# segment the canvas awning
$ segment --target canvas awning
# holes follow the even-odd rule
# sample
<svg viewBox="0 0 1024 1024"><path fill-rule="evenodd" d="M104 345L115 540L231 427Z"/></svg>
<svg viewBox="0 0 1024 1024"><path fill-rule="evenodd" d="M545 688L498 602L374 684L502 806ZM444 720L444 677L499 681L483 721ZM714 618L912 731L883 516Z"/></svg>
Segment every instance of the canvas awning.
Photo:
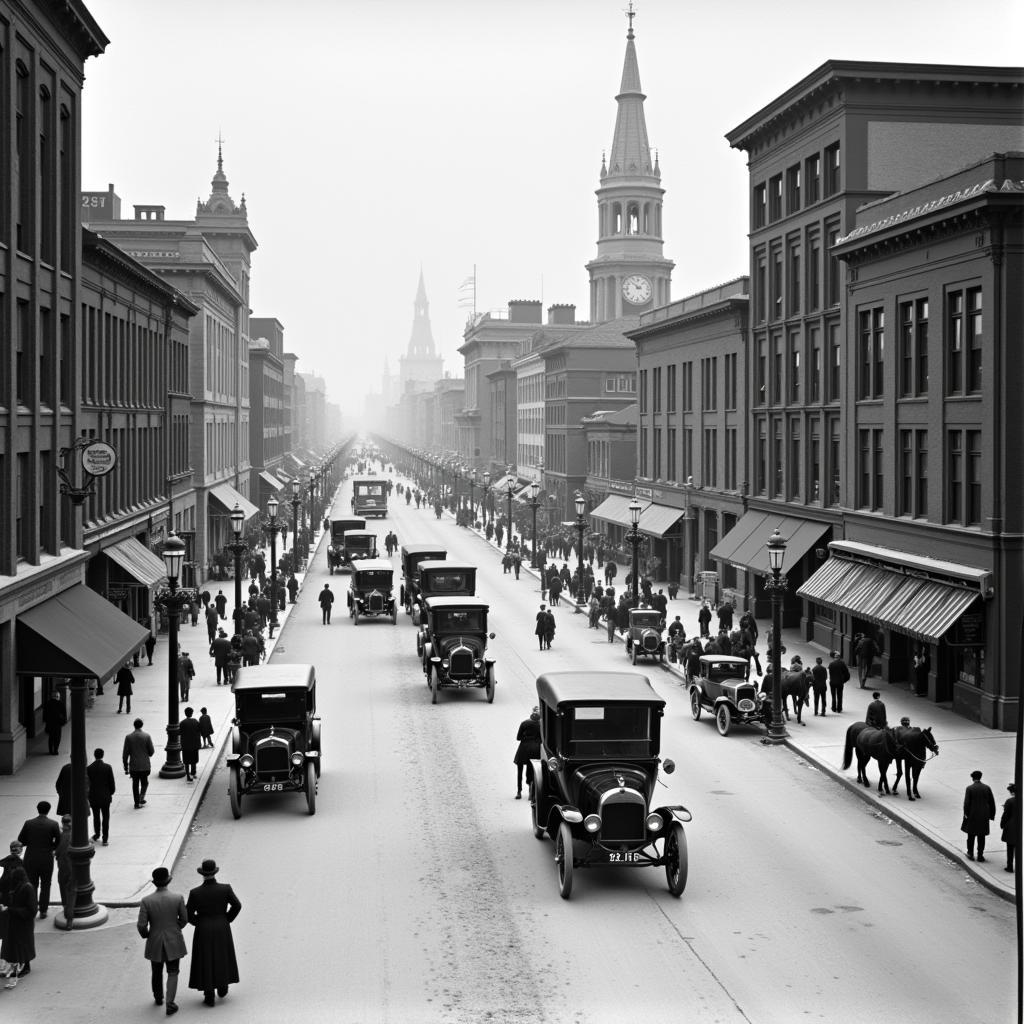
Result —
<svg viewBox="0 0 1024 1024"><path fill-rule="evenodd" d="M633 496L627 495L614 494L608 496L602 503L589 513L593 518L629 528L633 525L630 517L629 506L633 500ZM650 507L651 502L637 498L642 508L641 521L643 517L643 511Z"/></svg>
<svg viewBox="0 0 1024 1024"><path fill-rule="evenodd" d="M641 513L637 529L642 533L661 538L668 532L685 513L684 509L652 503Z"/></svg>
<svg viewBox="0 0 1024 1024"><path fill-rule="evenodd" d="M978 590L833 555L796 591L799 597L892 629L929 643L936 643L979 596Z"/></svg>
<svg viewBox="0 0 1024 1024"><path fill-rule="evenodd" d="M75 584L70 588L17 615L16 648L16 673L41 676L94 677L102 681L110 677L142 645L149 631L83 584Z"/></svg>
<svg viewBox="0 0 1024 1024"><path fill-rule="evenodd" d="M275 491L283 490L284 486L284 483L272 474L266 471L261 471L259 475L261 480L262 480Z"/></svg>
<svg viewBox="0 0 1024 1024"><path fill-rule="evenodd" d="M293 453L287 453L287 458L291 459L300 470L306 468L306 463L296 455Z"/></svg>
<svg viewBox="0 0 1024 1024"><path fill-rule="evenodd" d="M765 575L770 573L766 544L777 528L786 542L785 567L796 565L830 528L829 524L813 520L804 520L776 514L757 511L750 511L743 515L733 528L710 552L710 557Z"/></svg>
<svg viewBox="0 0 1024 1024"><path fill-rule="evenodd" d="M134 579L145 586L150 587L166 579L166 570L162 560L134 538L129 538L100 550L100 553L111 559Z"/></svg>
<svg viewBox="0 0 1024 1024"><path fill-rule="evenodd" d="M237 504L242 511L246 520L258 514L258 508L242 495L230 484L225 482L212 486L209 494L230 513Z"/></svg>

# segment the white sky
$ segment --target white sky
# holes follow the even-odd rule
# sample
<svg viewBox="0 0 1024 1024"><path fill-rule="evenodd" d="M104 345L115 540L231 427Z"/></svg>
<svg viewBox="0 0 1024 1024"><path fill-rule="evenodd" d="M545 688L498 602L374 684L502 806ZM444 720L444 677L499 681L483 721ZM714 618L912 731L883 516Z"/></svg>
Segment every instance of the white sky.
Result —
<svg viewBox="0 0 1024 1024"><path fill-rule="evenodd" d="M209 195L218 132L224 132L224 168L236 203L244 191L258 248L253 257L251 303L255 316L275 316L284 324L286 348L299 356L299 370L324 374L330 398L357 415L368 392L379 392L385 356L394 374L409 341L419 269L423 266L435 343L453 377L463 375L458 349L468 310L459 307L459 285L477 266L477 310L504 310L510 298L576 303L578 319L589 316L587 263L596 253L596 202L601 155L611 144L625 44L624 0L216 0L85 0L111 43L105 54L85 65L82 189L103 190L112 182L128 218L135 203L165 205L170 220L194 217L196 198ZM678 298L746 273L746 175L744 155L731 150L722 136L827 59L1008 65L1024 64L1024 4L1017 0L863 0L859 3L638 0L635 33L650 143L659 151L664 196L665 255L676 262L672 294Z"/></svg>

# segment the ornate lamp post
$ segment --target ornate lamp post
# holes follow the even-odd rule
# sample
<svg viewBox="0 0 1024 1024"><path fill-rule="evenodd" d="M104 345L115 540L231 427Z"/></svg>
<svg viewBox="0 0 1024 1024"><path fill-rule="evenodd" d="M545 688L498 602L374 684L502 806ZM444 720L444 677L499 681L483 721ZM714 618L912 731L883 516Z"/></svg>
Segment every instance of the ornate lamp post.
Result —
<svg viewBox="0 0 1024 1024"><path fill-rule="evenodd" d="M271 607L269 625L269 634L272 639L278 624L277 562L276 543L278 525L277 514L279 504L277 498L272 495L268 501L267 505L269 516L267 527L270 534L271 556L270 589Z"/></svg>
<svg viewBox="0 0 1024 1024"><path fill-rule="evenodd" d="M583 555L584 535L587 525L586 518L584 514L585 502L581 492L577 491L575 496L576 522L575 526L578 532L578 577L576 599L576 607L578 612L582 609L584 590L584 564Z"/></svg>
<svg viewBox="0 0 1024 1024"><path fill-rule="evenodd" d="M300 492L300 484L298 478L293 478L291 486L292 490L291 507L292 505L292 533L293 543L292 550L293 572L300 570L300 556L298 550L298 511L300 503L299 490Z"/></svg>
<svg viewBox="0 0 1024 1024"><path fill-rule="evenodd" d="M188 591L178 591L178 582L186 547L173 530L164 543L163 556L168 584L168 593L161 598L168 617L168 710L166 761L159 771L161 778L183 778L185 770L181 757L177 669L178 659L178 623L181 609L191 601L192 596Z"/></svg>
<svg viewBox="0 0 1024 1024"><path fill-rule="evenodd" d="M469 487L469 507L471 524L476 522L474 492L477 481L477 473L475 469L467 470L467 476Z"/></svg>
<svg viewBox="0 0 1024 1024"><path fill-rule="evenodd" d="M768 744L782 744L788 735L785 727L782 710L781 677L781 615L782 599L787 587L786 577L781 574L786 548L786 544L777 527L767 542L768 558L772 576L765 580L765 588L771 597L772 631L773 640L771 653L772 679L771 699L772 703L771 718L764 742Z"/></svg>
<svg viewBox="0 0 1024 1024"><path fill-rule="evenodd" d="M454 460L451 464L452 486L451 509L454 515L458 516L459 508L459 481L461 477L460 467Z"/></svg>
<svg viewBox="0 0 1024 1024"><path fill-rule="evenodd" d="M513 522L512 513L512 503L517 481L512 475L511 465L506 468L506 475L505 486L507 494L508 508L506 552L511 552L512 543L512 526Z"/></svg>
<svg viewBox="0 0 1024 1024"><path fill-rule="evenodd" d="M642 507L634 494L634 496L628 507L631 521L631 529L629 535L629 540L632 547L631 591L632 601L635 607L638 603L638 572L639 566L638 551L640 540L638 525Z"/></svg>
<svg viewBox="0 0 1024 1024"><path fill-rule="evenodd" d="M482 504L484 508L484 512L485 528L491 517L489 517L489 505L491 497L490 487L491 481L491 475L489 471L485 471L483 475L483 485Z"/></svg>
<svg viewBox="0 0 1024 1024"><path fill-rule="evenodd" d="M531 567L535 569L539 568L537 557L537 511L539 506L538 497L541 487L539 481L533 481L530 485L531 498L532 526L532 546Z"/></svg>
<svg viewBox="0 0 1024 1024"><path fill-rule="evenodd" d="M242 533L245 517L237 503L230 515L231 527L235 542L226 546L234 557L235 600L233 618L236 633L240 634L242 630L243 613L242 600L242 573L241 560L242 556L248 549L248 545L242 542Z"/></svg>

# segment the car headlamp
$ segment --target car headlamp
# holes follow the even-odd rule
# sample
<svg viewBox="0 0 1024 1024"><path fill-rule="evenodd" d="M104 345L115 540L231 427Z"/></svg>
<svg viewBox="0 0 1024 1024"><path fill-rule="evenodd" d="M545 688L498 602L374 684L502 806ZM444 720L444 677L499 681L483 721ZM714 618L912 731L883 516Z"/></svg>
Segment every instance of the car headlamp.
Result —
<svg viewBox="0 0 1024 1024"><path fill-rule="evenodd" d="M646 821L647 829L652 832L656 832L661 830L664 824L661 815L653 812L647 816Z"/></svg>
<svg viewBox="0 0 1024 1024"><path fill-rule="evenodd" d="M595 833L600 830L602 822L600 816L596 814L589 814L584 820L584 826L587 831L591 833Z"/></svg>
<svg viewBox="0 0 1024 1024"><path fill-rule="evenodd" d="M302 752L296 750L291 756L291 764L296 767L301 766L304 760L304 756Z"/></svg>
<svg viewBox="0 0 1024 1024"><path fill-rule="evenodd" d="M449 659L445 658L447 659L443 659L441 663L443 668L448 669L450 665Z"/></svg>
<svg viewBox="0 0 1024 1024"><path fill-rule="evenodd" d="M254 764L254 759L251 754L245 753L239 759L239 764L241 768L246 769L252 768Z"/></svg>

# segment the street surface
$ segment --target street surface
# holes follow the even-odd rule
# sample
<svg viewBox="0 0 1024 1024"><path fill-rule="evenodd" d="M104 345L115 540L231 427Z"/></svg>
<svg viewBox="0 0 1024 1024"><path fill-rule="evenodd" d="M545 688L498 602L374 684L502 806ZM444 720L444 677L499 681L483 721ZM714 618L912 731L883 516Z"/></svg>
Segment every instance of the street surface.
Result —
<svg viewBox="0 0 1024 1024"><path fill-rule="evenodd" d="M1014 907L984 890L937 853L784 748L765 748L752 728L720 737L710 719L693 722L682 686L658 667L638 665L668 702L662 730L662 755L678 762L659 801L689 806L689 883L681 900L668 895L663 869L579 869L571 901L559 899L551 841L532 838L528 800L515 801L515 730L536 702L534 680L545 669L632 669L622 651L562 601L552 651L538 651L532 628L541 597L535 576L503 574L499 556L480 537L392 495L390 520L379 522L379 544L390 527L402 543L441 542L452 557L479 565L478 594L490 601L498 683L493 706L478 691L444 692L432 707L408 616L352 623L346 613L347 575L328 576L323 544L272 660L316 664L323 729L323 774L314 818L299 795L244 799L242 819L232 820L223 768L214 778L174 872L173 891L198 885L197 865L214 856L244 905L234 928L242 981L214 1011L202 1006L200 993L179 990L182 1020L230 1022L546 1022L597 1024L654 1019L785 1024L796 1021L997 1024L1014 1021ZM111 910L110 923L83 942L39 928L39 965L67 956L63 983L30 975L32 1021L157 1020L133 910ZM316 596L326 581L336 593L333 623L323 627ZM349 485L340 490L335 514L348 513ZM0 991L0 1020L9 1017Z"/></svg>

